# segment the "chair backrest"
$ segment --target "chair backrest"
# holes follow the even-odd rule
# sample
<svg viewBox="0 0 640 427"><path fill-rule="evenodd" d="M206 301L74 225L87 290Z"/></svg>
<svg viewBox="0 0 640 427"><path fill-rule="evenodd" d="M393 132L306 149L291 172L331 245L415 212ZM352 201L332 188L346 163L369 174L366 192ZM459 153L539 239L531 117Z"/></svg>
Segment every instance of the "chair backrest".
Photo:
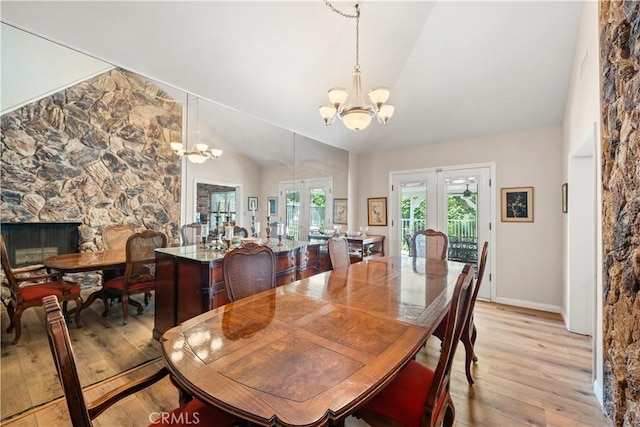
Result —
<svg viewBox="0 0 640 427"><path fill-rule="evenodd" d="M449 389L451 371L456 349L466 322L470 308L474 286L473 285L475 271L471 264L466 264L458 278L455 287L448 315L446 330L442 344L440 357L435 371L431 386L428 392L425 405L426 410L424 417L434 419L438 419L438 414L432 413L438 409L439 400L445 391ZM421 425L431 425L427 421Z"/></svg>
<svg viewBox="0 0 640 427"><path fill-rule="evenodd" d="M0 234L0 263L6 279L9 285L12 290L19 290L19 287L15 279L10 263L4 239Z"/></svg>
<svg viewBox="0 0 640 427"><path fill-rule="evenodd" d="M190 224L186 224L181 227L181 232L182 242L183 246L191 245L199 243L197 240L197 236L201 235L201 224L197 223L192 223Z"/></svg>
<svg viewBox="0 0 640 427"><path fill-rule="evenodd" d="M238 226L234 226L234 230L233 234L236 236L240 235L241 236L245 238L249 237L249 234L246 228Z"/></svg>
<svg viewBox="0 0 640 427"><path fill-rule="evenodd" d="M448 245L448 238L445 233L431 229L415 232L412 242L412 248L411 252L413 257L428 258L446 260Z"/></svg>
<svg viewBox="0 0 640 427"><path fill-rule="evenodd" d="M92 425L91 420L84 398L76 366L75 358L64 317L62 314L57 298L53 295L43 297L43 305L46 316L48 338L51 351L56 367L58 375L66 397L67 406L73 427L88 427Z"/></svg>
<svg viewBox="0 0 640 427"><path fill-rule="evenodd" d="M335 269L347 267L350 265L350 258L348 248L348 243L347 239L343 236L335 236L335 235L331 237L327 240L329 256L332 264L332 268Z"/></svg>
<svg viewBox="0 0 640 427"><path fill-rule="evenodd" d="M234 301L275 287L275 255L271 248L250 242L238 248L232 250L224 256L222 264L222 271L228 298L232 301Z"/></svg>
<svg viewBox="0 0 640 427"><path fill-rule="evenodd" d="M125 249L127 240L135 231L134 227L129 225L116 225L112 226L106 226L101 229L103 246L105 250Z"/></svg>
<svg viewBox="0 0 640 427"><path fill-rule="evenodd" d="M167 246L167 238L165 234L161 232L153 230L145 230L140 232L135 233L128 238L126 246L126 265L124 275L124 284L128 285L140 282L147 282L155 279L155 249L159 248L163 248Z"/></svg>
<svg viewBox="0 0 640 427"><path fill-rule="evenodd" d="M481 285L484 274L487 259L488 249L488 242L484 242L478 266L476 282L473 293L470 307L468 316L469 320L472 317L476 299Z"/></svg>

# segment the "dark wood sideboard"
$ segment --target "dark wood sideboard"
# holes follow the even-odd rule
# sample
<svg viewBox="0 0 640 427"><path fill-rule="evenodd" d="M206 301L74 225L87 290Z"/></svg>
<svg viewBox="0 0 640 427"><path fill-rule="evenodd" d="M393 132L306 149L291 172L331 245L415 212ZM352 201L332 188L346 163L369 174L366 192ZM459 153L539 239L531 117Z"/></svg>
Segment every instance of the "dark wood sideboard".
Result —
<svg viewBox="0 0 640 427"><path fill-rule="evenodd" d="M165 331L193 317L229 302L222 274L222 261L224 254L213 250L203 249L196 245L180 247L156 249L156 268L155 317L153 335L155 339L159 339ZM329 270L331 265L325 243L295 242L287 241L282 247L272 246L276 257L276 285L281 286Z"/></svg>

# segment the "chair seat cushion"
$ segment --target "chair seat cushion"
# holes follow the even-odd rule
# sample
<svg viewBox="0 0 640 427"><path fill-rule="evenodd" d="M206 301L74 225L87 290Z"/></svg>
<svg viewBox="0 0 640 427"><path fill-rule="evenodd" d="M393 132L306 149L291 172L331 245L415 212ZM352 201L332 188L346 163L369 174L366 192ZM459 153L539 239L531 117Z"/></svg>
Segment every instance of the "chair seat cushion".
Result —
<svg viewBox="0 0 640 427"><path fill-rule="evenodd" d="M435 373L430 369L416 361L412 360L403 368L396 378L371 400L363 408L401 422L407 426L419 426L424 409L427 394L431 385ZM440 404L444 399L440 399Z"/></svg>
<svg viewBox="0 0 640 427"><path fill-rule="evenodd" d="M197 399L192 399L191 401L169 413L159 413L160 417L149 426L187 426L192 427L198 425L202 426L219 427L234 425L235 419L231 416L219 410L206 405Z"/></svg>
<svg viewBox="0 0 640 427"><path fill-rule="evenodd" d="M116 290L121 291L124 289L124 280L123 282L124 277L119 277L108 280L103 286L107 288ZM136 290L142 289L155 288L155 281L147 281L145 282L141 282L133 284L128 286L129 293L135 293Z"/></svg>
<svg viewBox="0 0 640 427"><path fill-rule="evenodd" d="M64 286L58 282L46 282L22 287L21 292L23 300L26 303L41 301L46 296L51 295L55 295L58 299L62 298L65 290ZM80 295L80 288L77 284L67 282L69 286L69 292L73 295Z"/></svg>

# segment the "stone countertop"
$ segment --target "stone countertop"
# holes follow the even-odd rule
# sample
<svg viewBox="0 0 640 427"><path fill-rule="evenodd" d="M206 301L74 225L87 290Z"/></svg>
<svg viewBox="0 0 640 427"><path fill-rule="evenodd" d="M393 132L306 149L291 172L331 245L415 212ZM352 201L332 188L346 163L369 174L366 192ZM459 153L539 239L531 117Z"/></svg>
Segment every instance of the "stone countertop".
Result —
<svg viewBox="0 0 640 427"><path fill-rule="evenodd" d="M202 248L198 245L191 245L189 246L185 246L164 248L156 249L156 251L165 254L172 256L189 260L203 262L202 263L220 260L224 257L225 252L211 249L206 249ZM277 239L272 239L268 246L277 254L281 252L286 252L305 246L322 244L318 242L296 241L283 241L283 246L277 246Z"/></svg>

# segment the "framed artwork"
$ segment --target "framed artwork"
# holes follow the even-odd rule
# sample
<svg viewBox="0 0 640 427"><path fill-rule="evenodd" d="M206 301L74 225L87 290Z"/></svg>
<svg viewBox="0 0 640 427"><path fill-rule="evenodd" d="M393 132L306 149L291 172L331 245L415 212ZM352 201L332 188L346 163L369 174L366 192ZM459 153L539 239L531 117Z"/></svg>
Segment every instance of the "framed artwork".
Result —
<svg viewBox="0 0 640 427"><path fill-rule="evenodd" d="M368 198L368 226L387 226L387 197L381 197L379 198Z"/></svg>
<svg viewBox="0 0 640 427"><path fill-rule="evenodd" d="M268 211L269 216L275 216L277 213L277 204L278 200L277 197L270 197L269 196L268 201L269 213Z"/></svg>
<svg viewBox="0 0 640 427"><path fill-rule="evenodd" d="M346 198L337 198L333 200L333 224L347 224L347 209L348 207Z"/></svg>
<svg viewBox="0 0 640 427"><path fill-rule="evenodd" d="M249 212L250 211L257 211L258 209L258 197L248 197L248 204L247 204Z"/></svg>
<svg viewBox="0 0 640 427"><path fill-rule="evenodd" d="M564 213L568 213L568 183L564 183L562 186L562 212Z"/></svg>
<svg viewBox="0 0 640 427"><path fill-rule="evenodd" d="M533 187L519 187L515 188L501 188L501 221L506 222L533 222Z"/></svg>

